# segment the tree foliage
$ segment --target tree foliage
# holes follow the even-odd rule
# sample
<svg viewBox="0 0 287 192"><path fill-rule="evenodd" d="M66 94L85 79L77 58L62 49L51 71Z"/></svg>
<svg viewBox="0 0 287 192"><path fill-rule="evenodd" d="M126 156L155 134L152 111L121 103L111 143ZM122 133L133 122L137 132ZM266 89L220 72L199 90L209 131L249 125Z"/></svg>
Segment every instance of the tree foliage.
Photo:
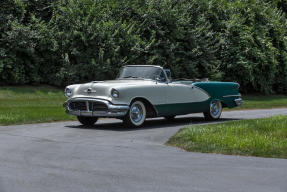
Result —
<svg viewBox="0 0 287 192"><path fill-rule="evenodd" d="M286 20L287 0L281 0L194 0L190 1L164 0L103 0L99 1L91 0L51 0L37 1L3 0L0 9L0 84L32 84L46 83L61 86L93 80L99 80L115 78L120 67L129 64L142 64L161 65L171 69L175 77L184 77L188 78L201 77L207 77L213 80L228 81L236 81L240 83L243 92L278 93L287 93L287 25Z"/></svg>

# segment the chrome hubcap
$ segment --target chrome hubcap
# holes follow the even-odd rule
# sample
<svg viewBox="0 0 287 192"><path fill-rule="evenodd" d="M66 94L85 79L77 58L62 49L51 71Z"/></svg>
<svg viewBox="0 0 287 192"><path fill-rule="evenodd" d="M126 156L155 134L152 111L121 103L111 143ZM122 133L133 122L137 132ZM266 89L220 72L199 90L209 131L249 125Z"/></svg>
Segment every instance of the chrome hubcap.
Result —
<svg viewBox="0 0 287 192"><path fill-rule="evenodd" d="M211 103L211 105L210 109L211 113L213 116L217 116L220 112L220 103L217 101L215 101Z"/></svg>
<svg viewBox="0 0 287 192"><path fill-rule="evenodd" d="M141 106L137 104L136 104L132 106L131 111L131 117L132 121L136 122L137 123L141 121L143 117L143 110Z"/></svg>

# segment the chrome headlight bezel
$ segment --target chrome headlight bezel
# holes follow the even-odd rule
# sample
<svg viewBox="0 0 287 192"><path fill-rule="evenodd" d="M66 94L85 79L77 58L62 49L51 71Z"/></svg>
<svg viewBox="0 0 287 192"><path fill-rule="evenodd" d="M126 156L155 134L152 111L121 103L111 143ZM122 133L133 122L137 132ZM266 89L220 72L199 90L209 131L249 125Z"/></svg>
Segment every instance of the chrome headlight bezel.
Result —
<svg viewBox="0 0 287 192"><path fill-rule="evenodd" d="M119 98L119 91L115 89L112 89L111 92L111 96L114 98Z"/></svg>
<svg viewBox="0 0 287 192"><path fill-rule="evenodd" d="M65 96L67 97L71 97L72 93L72 89L68 88L65 88Z"/></svg>

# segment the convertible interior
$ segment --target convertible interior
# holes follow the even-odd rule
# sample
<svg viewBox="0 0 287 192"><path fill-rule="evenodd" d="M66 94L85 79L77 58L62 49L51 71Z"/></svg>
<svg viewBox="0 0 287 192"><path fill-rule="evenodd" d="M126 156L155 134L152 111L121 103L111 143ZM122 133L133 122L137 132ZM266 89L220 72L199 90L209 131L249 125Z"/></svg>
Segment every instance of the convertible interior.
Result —
<svg viewBox="0 0 287 192"><path fill-rule="evenodd" d="M200 82L209 81L208 78L204 78L198 79L199 78L190 79L182 78L176 79L172 79L170 70L168 69L164 69L164 70L168 77L169 83L176 84L182 84L189 85L195 82Z"/></svg>

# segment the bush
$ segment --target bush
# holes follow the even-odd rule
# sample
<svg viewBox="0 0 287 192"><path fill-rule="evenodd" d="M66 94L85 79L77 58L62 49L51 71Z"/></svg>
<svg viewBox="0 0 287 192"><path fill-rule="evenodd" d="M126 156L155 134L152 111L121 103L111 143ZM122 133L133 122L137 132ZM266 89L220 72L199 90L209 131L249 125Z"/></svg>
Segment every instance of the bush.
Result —
<svg viewBox="0 0 287 192"><path fill-rule="evenodd" d="M228 16L223 22L223 39L224 43L219 55L221 55L222 67L221 69L224 73L223 80L238 80L246 92L252 92L271 93L274 91L286 93L286 84L282 83L287 79L281 74L286 74L286 70L281 70L287 67L286 58L286 18L282 15L280 11L270 5L260 1L235 1L222 8L228 10Z"/></svg>
<svg viewBox="0 0 287 192"><path fill-rule="evenodd" d="M188 78L201 77L207 77L213 80L228 81L236 81L240 83L243 92L276 93L287 93L287 55L286 0L245 1L239 0L196 0L188 1L166 0L152 0L148 1L140 0L104 0L100 1L88 0L46 0L41 3L34 1L5 0L0 10L1 17L0 80L1 84L34 84L44 83L61 86L74 83L81 83L87 81L109 79L115 78L120 67L129 64L142 64L161 65L172 69L175 78L184 77Z"/></svg>
<svg viewBox="0 0 287 192"><path fill-rule="evenodd" d="M55 72L57 71L57 66L63 65L59 62L60 55L55 52L57 44L54 39L51 32L48 28L47 24L39 19L34 17L34 14L30 15L28 24L24 22L26 15L25 6L21 1L5 0L4 4L1 8L1 18L5 18L1 21L0 56L0 84L27 84L52 83L55 76Z"/></svg>
<svg viewBox="0 0 287 192"><path fill-rule="evenodd" d="M216 39L215 34L211 31L209 23L204 17L203 13L197 13L190 11L194 8L198 9L198 5L195 4L190 7L185 3L176 3L176 1L127 1L124 3L117 1L101 1L99 2L91 0L80 1L74 0L67 0L64 5L60 5L54 15L52 21L57 39L62 42L60 51L66 58L62 70L57 74L62 83L87 81L93 79L106 79L115 77L117 69L123 65L130 64L141 64L160 65L172 68L177 77L213 76L217 77L216 73L219 66L220 62L215 56L216 46Z"/></svg>

